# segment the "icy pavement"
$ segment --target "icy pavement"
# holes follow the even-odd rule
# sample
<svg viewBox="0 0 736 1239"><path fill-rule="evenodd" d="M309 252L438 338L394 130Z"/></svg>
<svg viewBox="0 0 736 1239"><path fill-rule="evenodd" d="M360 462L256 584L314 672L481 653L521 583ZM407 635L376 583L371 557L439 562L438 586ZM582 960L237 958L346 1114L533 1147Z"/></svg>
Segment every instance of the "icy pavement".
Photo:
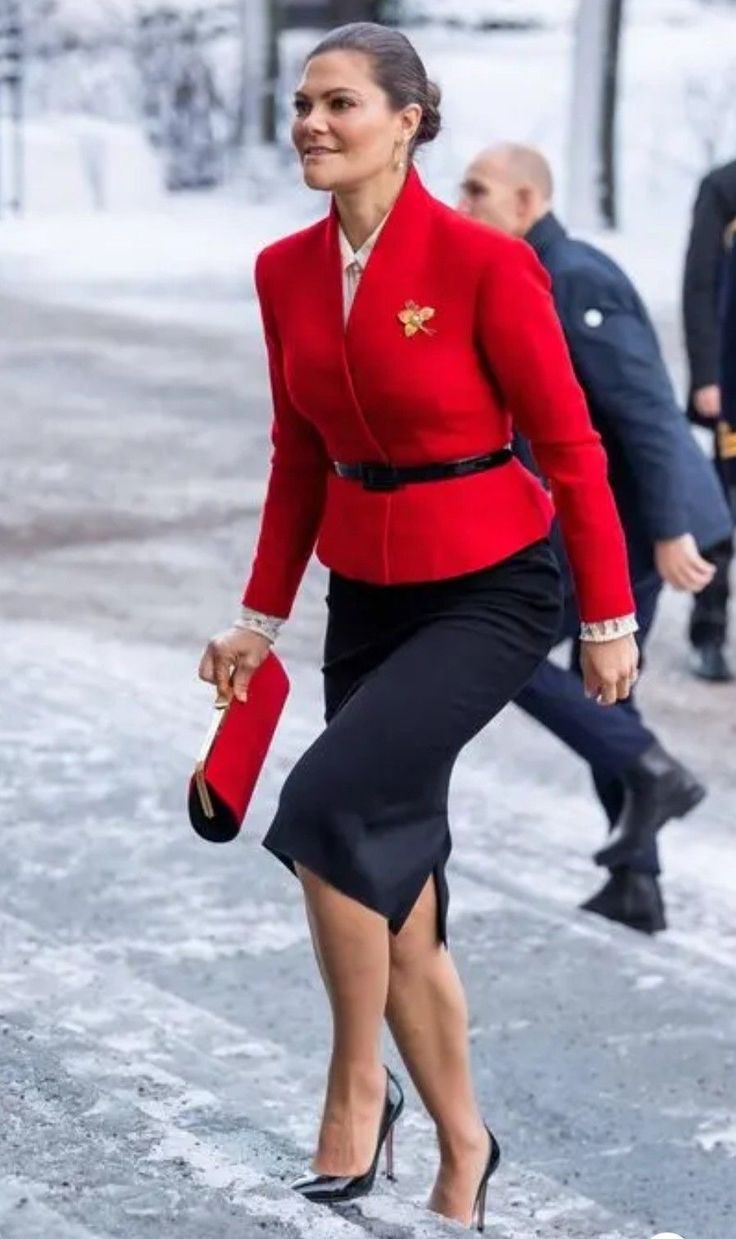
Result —
<svg viewBox="0 0 736 1239"><path fill-rule="evenodd" d="M245 571L262 488L268 421L258 338L205 334L5 300L0 356L3 618L2 806L4 848L0 879L0 1235L5 1239L141 1239L168 1234L194 1239L379 1236L392 1239L462 1233L421 1210L435 1167L431 1131L413 1093L397 1140L399 1183L337 1216L295 1199L286 1185L310 1154L324 1075L328 1022L294 881L258 845L284 772L320 726L318 663L324 577L312 569L282 647L293 681L292 696L244 836L226 848L207 847L191 833L183 811L185 782L208 711L208 692L194 677L202 641L231 616ZM733 781L734 689L712 690L690 681L684 666L682 599L667 597L641 692L666 742L708 779L712 794L695 816L666 830L663 841L670 932L653 941L584 915L575 906L599 881L589 857L603 830L582 769L559 745L511 709L464 753L453 787L452 944L468 987L479 1092L506 1154L491 1194L489 1234L500 1239L645 1239L666 1230L690 1239L728 1239L734 1233L736 1012L736 852Z"/></svg>

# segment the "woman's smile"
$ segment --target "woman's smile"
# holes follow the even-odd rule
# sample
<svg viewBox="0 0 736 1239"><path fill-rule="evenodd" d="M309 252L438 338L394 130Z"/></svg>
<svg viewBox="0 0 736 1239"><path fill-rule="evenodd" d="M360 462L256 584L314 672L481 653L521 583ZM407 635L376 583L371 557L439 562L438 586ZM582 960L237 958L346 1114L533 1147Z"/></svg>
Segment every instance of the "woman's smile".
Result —
<svg viewBox="0 0 736 1239"><path fill-rule="evenodd" d="M340 152L336 149L319 144L308 144L303 148L302 157L304 160L311 159L318 159Z"/></svg>

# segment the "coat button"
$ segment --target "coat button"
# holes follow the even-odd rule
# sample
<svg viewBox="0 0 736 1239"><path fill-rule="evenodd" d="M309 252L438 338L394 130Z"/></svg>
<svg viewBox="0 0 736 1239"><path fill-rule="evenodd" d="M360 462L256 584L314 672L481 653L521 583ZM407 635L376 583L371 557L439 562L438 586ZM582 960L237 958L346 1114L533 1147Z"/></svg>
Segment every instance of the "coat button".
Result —
<svg viewBox="0 0 736 1239"><path fill-rule="evenodd" d="M584 313L583 318L586 325L595 328L600 326L603 322L603 314L598 308L589 308Z"/></svg>

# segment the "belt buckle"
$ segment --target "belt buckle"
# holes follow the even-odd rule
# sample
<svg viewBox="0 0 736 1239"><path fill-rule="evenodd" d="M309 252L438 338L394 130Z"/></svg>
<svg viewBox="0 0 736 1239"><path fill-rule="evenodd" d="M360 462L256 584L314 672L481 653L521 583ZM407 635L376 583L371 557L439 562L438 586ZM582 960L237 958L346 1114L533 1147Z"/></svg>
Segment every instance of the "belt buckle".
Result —
<svg viewBox="0 0 736 1239"><path fill-rule="evenodd" d="M376 465L361 465L361 484L366 491L391 492L400 488L402 484L398 476L398 469L394 466L382 464Z"/></svg>

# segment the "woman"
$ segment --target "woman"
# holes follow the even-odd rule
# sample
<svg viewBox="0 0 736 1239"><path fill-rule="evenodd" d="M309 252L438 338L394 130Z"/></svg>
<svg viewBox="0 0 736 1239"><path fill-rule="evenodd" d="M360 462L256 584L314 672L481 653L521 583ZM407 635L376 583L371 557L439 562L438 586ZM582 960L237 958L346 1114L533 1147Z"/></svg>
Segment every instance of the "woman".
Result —
<svg viewBox="0 0 736 1239"><path fill-rule="evenodd" d="M452 767L461 748L519 691L554 642L560 607L558 570L546 541L552 510L545 490L510 454L511 408L554 492L574 568L585 626L584 671L588 690L606 704L626 696L636 674L635 624L622 535L607 484L605 460L572 371L541 268L527 247L463 218L428 195L411 164L415 148L439 132L439 95L411 44L397 31L362 22L331 32L309 57L295 99L293 137L307 185L334 194L328 218L265 249L256 265L274 401L273 461L257 551L240 621L209 644L199 669L202 677L241 698L291 605L312 549L331 570L324 674L327 727L290 774L265 843L301 880L316 955L333 1011L333 1050L313 1175L294 1185L312 1200L341 1201L371 1189L378 1155L403 1105L398 1084L381 1066L379 1045L384 1016L439 1135L440 1164L429 1207L482 1230L486 1180L498 1162L498 1146L480 1117L470 1077L465 999L446 944L447 791Z"/></svg>

